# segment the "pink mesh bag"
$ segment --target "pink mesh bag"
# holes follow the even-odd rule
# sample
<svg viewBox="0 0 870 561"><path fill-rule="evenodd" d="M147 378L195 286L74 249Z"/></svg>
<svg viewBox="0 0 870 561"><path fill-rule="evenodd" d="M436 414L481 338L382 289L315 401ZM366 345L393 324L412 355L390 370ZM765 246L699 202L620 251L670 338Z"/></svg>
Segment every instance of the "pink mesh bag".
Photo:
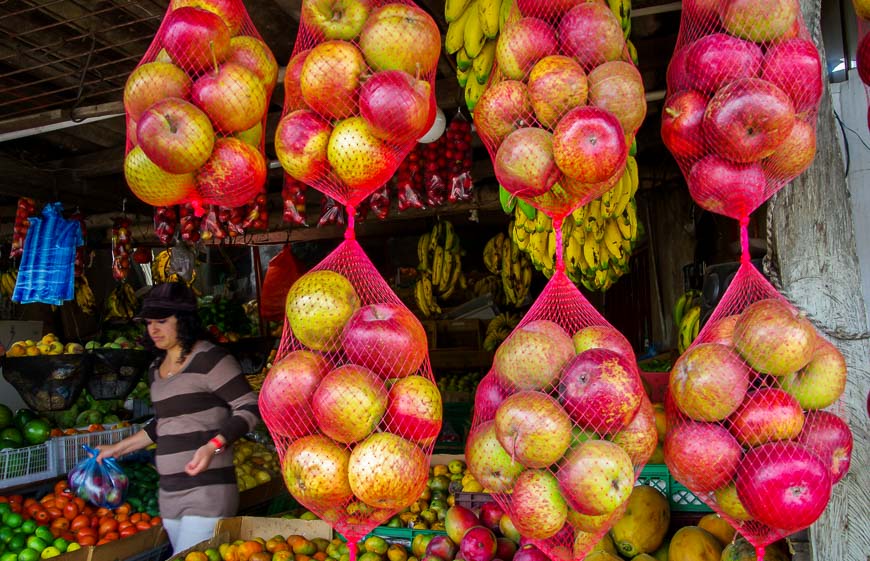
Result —
<svg viewBox="0 0 870 561"><path fill-rule="evenodd" d="M257 32L241 0L172 0L152 44L127 81L124 94L127 130L126 156L124 170L128 186L137 197L154 206L168 206L187 202L194 203L199 214L203 204L236 207L246 205L265 185L267 167L264 152L264 130L269 100L277 79L278 65L270 50Z"/></svg>
<svg viewBox="0 0 870 561"><path fill-rule="evenodd" d="M509 192L552 214L563 216L609 190L622 175L629 147L646 114L645 94L641 75L631 62L620 23L604 2L539 1L521 3L513 12L498 38L495 68L486 89L474 108L474 124L493 161L497 180Z"/></svg>
<svg viewBox="0 0 870 561"><path fill-rule="evenodd" d="M434 89L435 72L441 49L441 35L433 19L410 0L367 0L356 2L345 13L342 3L303 0L301 25L285 77L285 99L283 115L276 131L275 147L278 158L287 175L319 190L337 200L356 206L391 178L402 160L432 125L436 112Z"/></svg>
<svg viewBox="0 0 870 561"><path fill-rule="evenodd" d="M809 167L815 157L817 112L822 91L822 69L818 51L805 26L798 0L688 0L684 3L678 40L667 74L668 91L661 128L663 141L676 159L687 181L691 196L704 209L738 219L745 218L772 195Z"/></svg>
<svg viewBox="0 0 870 561"><path fill-rule="evenodd" d="M725 295L691 347L677 360L670 375L666 406L668 429L664 445L665 460L673 476L723 517L756 547L758 561L764 559L764 546L811 525L826 508L833 485L848 472L852 448L852 433L838 413L838 402L846 383L846 362L835 346L820 336L804 315L787 302L748 260L748 232L743 228L744 259Z"/></svg>
<svg viewBox="0 0 870 561"><path fill-rule="evenodd" d="M870 6L865 0L853 0L853 6L858 16L858 25L860 37L856 54L856 61L858 73L861 80L865 85L865 89L870 100L870 32ZM868 112L868 127L870 127L870 112Z"/></svg>
<svg viewBox="0 0 870 561"><path fill-rule="evenodd" d="M557 253L556 271L528 313L496 352L492 367L476 390L472 428L466 446L466 461L476 480L491 491L496 502L507 512L522 536L554 559L582 559L623 513L638 475L658 444L654 414L637 369L635 356L630 343L599 314L565 275L561 254ZM557 247L561 246L561 227L556 227Z"/></svg>
<svg viewBox="0 0 870 561"><path fill-rule="evenodd" d="M351 561L355 559L357 541L419 498L427 484L429 459L442 422L442 402L429 363L426 335L421 323L394 294L353 237L354 211L348 207L348 226L344 242L318 265L296 281L287 294L284 330L276 361L264 380L259 399L259 409L279 451L286 485L295 499L333 526L349 541Z"/></svg>

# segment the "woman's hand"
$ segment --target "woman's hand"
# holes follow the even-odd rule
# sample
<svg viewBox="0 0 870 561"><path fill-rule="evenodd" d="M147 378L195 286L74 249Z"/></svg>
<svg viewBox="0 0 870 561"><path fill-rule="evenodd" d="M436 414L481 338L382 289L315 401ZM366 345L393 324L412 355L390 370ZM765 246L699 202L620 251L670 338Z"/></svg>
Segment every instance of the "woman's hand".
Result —
<svg viewBox="0 0 870 561"><path fill-rule="evenodd" d="M192 459L185 467L185 471L189 476L194 476L207 469L215 453L215 448L213 444L207 443L196 450Z"/></svg>
<svg viewBox="0 0 870 561"><path fill-rule="evenodd" d="M123 449L124 447L122 442L117 442L119 443L97 446L96 448L99 452L96 458L97 462L101 464L104 459L118 457L119 455L123 455Z"/></svg>

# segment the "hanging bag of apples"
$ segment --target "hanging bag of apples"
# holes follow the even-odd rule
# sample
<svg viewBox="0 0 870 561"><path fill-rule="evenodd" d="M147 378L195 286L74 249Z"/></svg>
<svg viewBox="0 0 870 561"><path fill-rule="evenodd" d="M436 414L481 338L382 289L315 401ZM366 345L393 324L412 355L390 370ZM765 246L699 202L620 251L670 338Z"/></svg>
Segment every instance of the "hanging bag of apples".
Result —
<svg viewBox="0 0 870 561"><path fill-rule="evenodd" d="M742 262L726 293L690 348L678 359L670 375L666 404L668 427L663 453L671 474L730 523L756 548L757 560L762 561L768 544L810 526L825 511L833 486L848 470L852 446L852 432L836 412L846 381L846 361L837 349L820 335L806 317L777 292L751 262L748 227L750 213L812 164L815 153L815 124L822 88L820 59L815 45L810 41L796 0L729 0L722 3L691 0L685 4L677 47L668 70L668 95L662 123L662 137L684 171L692 198L702 208L740 221Z"/></svg>
<svg viewBox="0 0 870 561"><path fill-rule="evenodd" d="M860 38L858 44L856 55L856 61L858 74L865 87L869 100L870 98L870 4L865 0L853 0L852 4L858 17L858 26ZM868 128L870 128L870 113L868 113Z"/></svg>
<svg viewBox="0 0 870 561"><path fill-rule="evenodd" d="M124 95L127 129L126 156L124 166L126 180L133 193L146 203L159 207L192 202L201 216L203 205L239 207L251 202L264 186L267 168L264 153L264 130L269 100L277 79L278 68L274 57L255 29L241 0L172 0L155 38L142 60L127 80Z"/></svg>
<svg viewBox="0 0 870 561"><path fill-rule="evenodd" d="M329 256L294 283L287 294L284 330L275 365L268 373L260 393L259 408L278 449L286 485L296 500L336 528L348 541L351 561L356 557L356 541L419 498L427 483L429 459L441 426L442 412L440 393L434 384L423 326L395 295L354 238L355 208L383 186L434 118L434 70L440 51L440 35L433 19L411 2L351 2L341 11L332 1L303 0L301 29L286 73L284 115L276 133L276 150L287 175L315 188L348 212L345 239Z"/></svg>

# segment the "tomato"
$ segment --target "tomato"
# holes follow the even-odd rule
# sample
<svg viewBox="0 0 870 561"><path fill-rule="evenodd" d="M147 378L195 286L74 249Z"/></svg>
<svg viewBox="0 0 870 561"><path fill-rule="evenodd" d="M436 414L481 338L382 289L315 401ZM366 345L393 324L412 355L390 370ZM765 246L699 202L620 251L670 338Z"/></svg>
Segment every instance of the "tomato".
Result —
<svg viewBox="0 0 870 561"><path fill-rule="evenodd" d="M61 534L60 537L69 542L74 542L77 540L76 539L75 535L71 532L66 531Z"/></svg>
<svg viewBox="0 0 870 561"><path fill-rule="evenodd" d="M162 524L162 520L160 516L155 516L155 517L151 519L151 525L154 526L160 525Z"/></svg>
<svg viewBox="0 0 870 561"><path fill-rule="evenodd" d="M96 537L89 535L84 536L79 536L77 539L77 543L81 546L91 546L96 544Z"/></svg>
<svg viewBox="0 0 870 561"><path fill-rule="evenodd" d="M87 427L87 432L91 433L96 432L101 432L105 430L105 428L100 424L92 424Z"/></svg>
<svg viewBox="0 0 870 561"><path fill-rule="evenodd" d="M85 515L79 515L72 520L69 527L74 533L82 528L89 527L90 523L90 518Z"/></svg>
<svg viewBox="0 0 870 561"><path fill-rule="evenodd" d="M105 516L112 514L111 510L103 507L99 507L93 514L99 517L99 518L103 518Z"/></svg>
<svg viewBox="0 0 870 561"><path fill-rule="evenodd" d="M78 537L87 536L97 537L97 531L89 526L80 528L74 532Z"/></svg>
<svg viewBox="0 0 870 561"><path fill-rule="evenodd" d="M128 516L131 511L131 508L130 504L125 502L126 503L123 503L114 510L115 514L128 514Z"/></svg>
<svg viewBox="0 0 870 561"><path fill-rule="evenodd" d="M151 525L150 522L146 521L141 521L137 523L136 522L136 526L137 530L142 531L150 529Z"/></svg>
<svg viewBox="0 0 870 561"><path fill-rule="evenodd" d="M43 525L48 523L50 520L50 516L48 512L43 508L39 508L41 509L36 510L33 516L34 519Z"/></svg>
<svg viewBox="0 0 870 561"><path fill-rule="evenodd" d="M119 522L129 521L129 516L126 514L115 514L115 519Z"/></svg>
<svg viewBox="0 0 870 561"><path fill-rule="evenodd" d="M106 533L102 538L109 541L113 541L119 539L119 533L114 531Z"/></svg>
<svg viewBox="0 0 870 561"><path fill-rule="evenodd" d="M63 510L63 515L65 519L71 520L75 519L80 513L77 505L73 502L68 502Z"/></svg>
<svg viewBox="0 0 870 561"><path fill-rule="evenodd" d="M120 538L125 538L136 534L137 530L134 526L130 526L119 531L119 534Z"/></svg>
<svg viewBox="0 0 870 561"><path fill-rule="evenodd" d="M54 494L61 494L68 489L68 484L65 479L61 479L56 482L53 488Z"/></svg>
<svg viewBox="0 0 870 561"><path fill-rule="evenodd" d="M98 530L98 535L102 536L105 534L112 532L117 532L118 528L118 522L111 518L106 518L101 521Z"/></svg>
<svg viewBox="0 0 870 561"><path fill-rule="evenodd" d="M61 509L55 506L47 507L46 510L48 512L49 516L52 520L55 520L63 518L63 513Z"/></svg>
<svg viewBox="0 0 870 561"><path fill-rule="evenodd" d="M57 495L55 498L55 506L60 509L63 510L69 502L69 498L62 495Z"/></svg>
<svg viewBox="0 0 870 561"><path fill-rule="evenodd" d="M78 497L73 497L72 500L79 510L83 510L85 508L86 504L84 500Z"/></svg>
<svg viewBox="0 0 870 561"><path fill-rule="evenodd" d="M61 429L57 428L52 428L49 435L52 438L63 436L63 432Z"/></svg>
<svg viewBox="0 0 870 561"><path fill-rule="evenodd" d="M23 507L26 508L30 507L31 505L38 504L36 500L32 498L26 498L23 502Z"/></svg>
<svg viewBox="0 0 870 561"><path fill-rule="evenodd" d="M144 512L142 513L141 514L141 520L145 521L150 522L151 518L149 514Z"/></svg>
<svg viewBox="0 0 870 561"><path fill-rule="evenodd" d="M66 531L70 529L70 523L67 519L60 517L62 518L53 519L50 526L51 528L55 528L61 531Z"/></svg>
<svg viewBox="0 0 870 561"><path fill-rule="evenodd" d="M15 494L17 495L10 495L9 498L9 503L16 503L20 505L23 503L23 496L19 494Z"/></svg>

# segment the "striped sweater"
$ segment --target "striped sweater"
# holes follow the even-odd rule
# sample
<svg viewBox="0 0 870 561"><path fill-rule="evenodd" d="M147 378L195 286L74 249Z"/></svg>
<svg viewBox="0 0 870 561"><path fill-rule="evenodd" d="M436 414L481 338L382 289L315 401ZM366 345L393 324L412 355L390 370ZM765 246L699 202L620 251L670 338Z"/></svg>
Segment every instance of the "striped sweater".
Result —
<svg viewBox="0 0 870 561"><path fill-rule="evenodd" d="M231 443L250 431L259 419L256 396L240 370L238 362L222 348L200 340L194 347L191 359L183 370L165 379L159 376L159 359L149 368L148 379L155 416L144 428L151 439L157 443L156 466L160 476L159 500L161 515L166 518L179 518L185 515L219 517L234 516L239 502ZM189 476L184 470L196 450L217 435L222 435L228 444L223 451L215 456L207 469L195 476Z"/></svg>

